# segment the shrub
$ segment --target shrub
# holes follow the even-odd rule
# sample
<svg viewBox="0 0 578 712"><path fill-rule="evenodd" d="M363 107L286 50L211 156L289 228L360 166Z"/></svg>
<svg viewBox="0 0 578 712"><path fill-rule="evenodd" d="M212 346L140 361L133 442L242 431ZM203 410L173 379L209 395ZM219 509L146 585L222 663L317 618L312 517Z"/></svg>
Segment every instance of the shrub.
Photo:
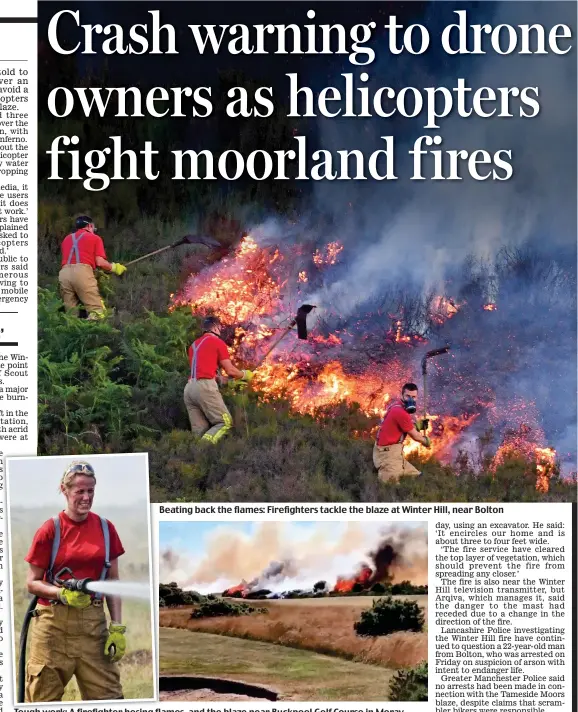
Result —
<svg viewBox="0 0 578 712"><path fill-rule="evenodd" d="M377 595L382 595L386 593L386 588L383 584L378 582L379 583L376 583L371 587L370 592Z"/></svg>
<svg viewBox="0 0 578 712"><path fill-rule="evenodd" d="M174 582L167 584L159 584L159 606L195 605L201 602L206 598L202 595L195 591L184 591Z"/></svg>
<svg viewBox="0 0 578 712"><path fill-rule="evenodd" d="M428 593L427 586L417 586L413 584L409 581L406 580L399 583L393 584L388 592L392 595L424 595Z"/></svg>
<svg viewBox="0 0 578 712"><path fill-rule="evenodd" d="M390 683L389 700L399 702L406 701L415 702L428 700L428 663L423 661L415 667L396 671Z"/></svg>
<svg viewBox="0 0 578 712"><path fill-rule="evenodd" d="M257 608L245 603L234 603L220 599L210 601L208 600L202 602L199 607L192 611L190 617L194 619L208 617L237 616L264 613L268 612L268 608Z"/></svg>
<svg viewBox="0 0 578 712"><path fill-rule="evenodd" d="M360 620L353 625L357 634L361 636L385 636L397 631L409 631L418 632L422 631L425 621L423 610L414 601L400 600L395 600L390 596L373 602L372 608L362 612Z"/></svg>

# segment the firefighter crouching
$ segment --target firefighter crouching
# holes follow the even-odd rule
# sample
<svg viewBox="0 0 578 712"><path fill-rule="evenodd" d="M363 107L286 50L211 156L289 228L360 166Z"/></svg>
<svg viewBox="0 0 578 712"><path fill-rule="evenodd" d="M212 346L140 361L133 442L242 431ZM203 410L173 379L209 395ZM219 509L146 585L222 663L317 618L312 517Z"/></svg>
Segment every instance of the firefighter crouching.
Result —
<svg viewBox="0 0 578 712"><path fill-rule="evenodd" d="M407 435L428 448L432 445L429 438L418 431L427 429L427 422L423 420L416 422L412 416L416 413L417 386L412 383L405 383L402 388L401 398L392 400L388 405L378 432L373 452L373 462L378 471L379 479L385 482L397 482L401 476L419 476L421 473L403 457L403 443Z"/></svg>
<svg viewBox="0 0 578 712"><path fill-rule="evenodd" d="M250 370L239 370L232 364L227 346L220 337L221 325L218 317L207 317L202 323L203 333L189 348L190 378L184 390L184 399L190 421L192 432L201 436L205 440L215 444L232 428L232 417L224 402L219 390L216 377L220 366L230 378L248 382L254 377Z"/></svg>
<svg viewBox="0 0 578 712"><path fill-rule="evenodd" d="M102 238L96 234L93 220L88 216L81 216L76 219L75 226L75 232L66 236L61 244L62 256L61 269L59 275L59 280L61 295L67 311L76 310L81 303L89 314L88 318L93 320L105 317L105 308L94 272L97 267L120 277L126 271L126 267L118 263L111 263L107 261Z"/></svg>
<svg viewBox="0 0 578 712"><path fill-rule="evenodd" d="M83 700L123 699L117 662L124 655L126 627L121 624L121 600L116 597L68 590L54 582L63 568L70 568L75 578L118 579L118 558L124 550L115 527L105 519L91 512L96 480L93 468L87 462L73 462L61 478L60 489L66 500L66 509L43 524L36 533L26 559L29 565L27 580L28 592L39 597L31 622L30 645L26 670L25 701L29 703L60 701L68 682L74 675ZM108 628L103 603L107 606L112 621Z"/></svg>

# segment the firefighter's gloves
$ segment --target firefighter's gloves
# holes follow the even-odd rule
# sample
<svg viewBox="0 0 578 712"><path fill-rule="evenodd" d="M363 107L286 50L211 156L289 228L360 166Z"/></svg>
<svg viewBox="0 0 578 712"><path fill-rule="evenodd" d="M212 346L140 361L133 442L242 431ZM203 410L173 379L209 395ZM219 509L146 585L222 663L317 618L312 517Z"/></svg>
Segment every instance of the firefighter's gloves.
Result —
<svg viewBox="0 0 578 712"><path fill-rule="evenodd" d="M242 381L247 383L251 382L254 376L253 372L247 369L245 369L241 378Z"/></svg>
<svg viewBox="0 0 578 712"><path fill-rule="evenodd" d="M429 426L429 419L425 418L421 418L423 419L417 419L416 422L416 428L419 432L420 431L426 432Z"/></svg>
<svg viewBox="0 0 578 712"><path fill-rule="evenodd" d="M111 623L109 627L108 636L104 650L105 656L108 656L111 662L117 662L124 656L126 649L126 640L125 636L126 630L126 625Z"/></svg>
<svg viewBox="0 0 578 712"><path fill-rule="evenodd" d="M111 272L120 277L121 276L127 271L127 267L119 263L111 263Z"/></svg>
<svg viewBox="0 0 578 712"><path fill-rule="evenodd" d="M73 608L82 609L89 607L92 601L89 594L79 591L71 591L63 587L59 592L59 599L62 604L73 607Z"/></svg>
<svg viewBox="0 0 578 712"><path fill-rule="evenodd" d="M425 442L423 443L426 448L430 448L432 443L431 444L431 440L428 436L424 436L424 438Z"/></svg>

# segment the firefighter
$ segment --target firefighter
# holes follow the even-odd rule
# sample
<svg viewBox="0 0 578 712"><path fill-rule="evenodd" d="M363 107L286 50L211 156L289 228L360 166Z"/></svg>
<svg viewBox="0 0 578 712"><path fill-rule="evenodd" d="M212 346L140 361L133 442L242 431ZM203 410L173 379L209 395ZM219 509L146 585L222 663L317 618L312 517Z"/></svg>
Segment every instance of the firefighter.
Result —
<svg viewBox="0 0 578 712"><path fill-rule="evenodd" d="M192 433L202 436L203 440L216 444L232 428L232 417L221 396L216 378L220 366L228 377L241 380L245 384L252 380L254 374L248 370L240 370L232 364L227 346L220 337L221 323L217 317L212 316L204 319L202 326L203 333L189 348L190 377L184 391L184 399L190 421Z"/></svg>
<svg viewBox="0 0 578 712"><path fill-rule="evenodd" d="M60 291L67 311L77 309L80 302L88 313L88 318L93 320L105 317L105 306L100 294L94 271L97 267L107 272L120 276L128 269L120 263L111 263L107 261L102 238L96 234L94 222L89 216L84 215L78 217L75 222L75 231L65 237L61 245L62 255L61 269L59 275Z"/></svg>
<svg viewBox="0 0 578 712"><path fill-rule="evenodd" d="M385 482L397 482L400 476L419 476L421 473L403 457L403 444L407 435L428 448L432 445L428 436L420 434L419 430L426 431L428 424L426 419L417 421L412 417L416 410L416 403L418 388L414 383L405 383L402 388L401 398L392 400L388 405L379 429L373 451L373 462L378 471L379 479Z"/></svg>
<svg viewBox="0 0 578 712"><path fill-rule="evenodd" d="M91 512L96 481L93 467L87 462L73 462L66 470L60 482L60 489L66 500L66 509L39 527L25 560L29 563L26 588L39 599L31 623L31 636L25 683L25 701L31 703L60 701L68 682L74 675L83 700L123 699L117 662L123 657L126 645L120 598L67 590L54 579L71 577L60 571L66 567L71 570L74 578L119 579L118 560L124 550L116 529L109 521ZM109 627L102 602L106 602L111 620Z"/></svg>

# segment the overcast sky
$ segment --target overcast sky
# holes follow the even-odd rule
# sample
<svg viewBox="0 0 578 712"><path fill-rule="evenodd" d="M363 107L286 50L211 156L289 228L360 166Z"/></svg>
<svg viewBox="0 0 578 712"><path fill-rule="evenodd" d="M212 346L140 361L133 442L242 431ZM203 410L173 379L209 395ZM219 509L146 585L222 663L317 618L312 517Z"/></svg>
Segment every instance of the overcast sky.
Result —
<svg viewBox="0 0 578 712"><path fill-rule="evenodd" d="M139 502L146 503L148 495L148 458L144 452L124 455L93 455L85 457L73 456L7 458L8 494L11 507L37 508L47 506L63 509L65 500L59 489L60 479L70 463L75 460L85 460L93 466L97 481L94 503L95 511L104 506L133 506Z"/></svg>

